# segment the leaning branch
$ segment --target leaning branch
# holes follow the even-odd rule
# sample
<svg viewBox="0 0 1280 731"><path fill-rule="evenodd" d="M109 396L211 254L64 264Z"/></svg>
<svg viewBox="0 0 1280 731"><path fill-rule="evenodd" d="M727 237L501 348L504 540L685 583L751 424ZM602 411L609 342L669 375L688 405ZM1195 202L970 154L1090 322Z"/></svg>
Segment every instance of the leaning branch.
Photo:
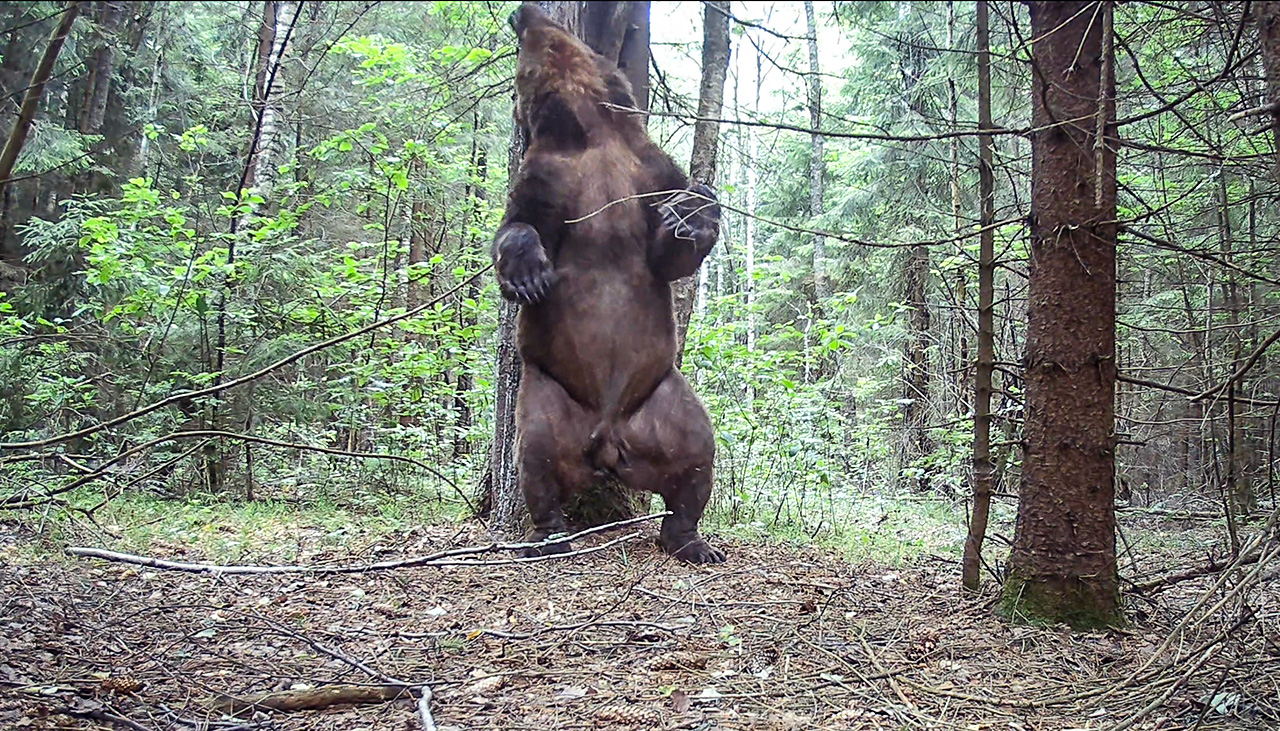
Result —
<svg viewBox="0 0 1280 731"><path fill-rule="evenodd" d="M989 130L956 131L917 135L898 135L886 133L868 133L833 131L792 124L702 116L688 113L651 111L648 115L675 119L685 122L709 122L724 125L754 127L796 132L828 138L907 143L945 140L986 135L1003 135L1026 136L1039 131L1090 121L1091 117L1086 117L1058 122L1038 128L993 128ZM643 110L605 102L602 106L612 110L639 115Z"/></svg>
<svg viewBox="0 0 1280 731"><path fill-rule="evenodd" d="M186 400L212 396L254 381L310 355L384 327L416 316L463 289L491 269L492 265L487 265L438 297L397 315L388 317L352 331L331 338L288 355L254 372L241 377L199 390L177 393L131 412L78 431L32 441L0 443L0 450L40 448L91 435L147 415L167 406Z"/></svg>
<svg viewBox="0 0 1280 731"><path fill-rule="evenodd" d="M1228 561L1217 561L1212 559L1203 565L1197 566L1179 573L1168 575L1142 583L1135 583L1130 589L1135 592L1146 595L1158 592L1183 582L1207 576L1218 574L1226 570L1254 564L1260 560L1260 553L1255 552L1248 555Z"/></svg>
<svg viewBox="0 0 1280 731"><path fill-rule="evenodd" d="M1219 395L1238 382L1256 365L1267 350L1280 339L1280 329L1266 339L1249 357L1227 380L1192 397L1191 401L1201 401Z"/></svg>
<svg viewBox="0 0 1280 731"><path fill-rule="evenodd" d="M462 557L498 552L541 548L667 516L671 512L665 511L593 527L567 536L553 536L539 542L495 543L485 546L456 548L413 558L363 564L328 566L305 565L224 565L201 563L185 563L89 547L67 547L64 552L73 556L93 558L165 570L222 575L292 574L327 575L365 573L423 566L485 566L532 563L599 552L640 536L639 532L633 532L594 547L549 555L491 561L457 560Z"/></svg>
<svg viewBox="0 0 1280 731"><path fill-rule="evenodd" d="M18 114L0 157L0 190L1 194L7 187L8 181L31 128L46 84L65 41L71 30L80 8L81 2L69 2L64 11L62 19L52 35L27 88Z"/></svg>
<svg viewBox="0 0 1280 731"><path fill-rule="evenodd" d="M192 430L171 433L136 446L99 465L96 470L80 469L82 476L60 487L36 493L18 493L0 501L0 510L15 510L32 508L44 503L49 499L82 487L107 475L113 466L134 455L168 442L189 439L209 439L218 438L345 457L393 461L413 465L434 476L448 485L462 500L473 514L477 514L477 508L459 485L437 469L422 461L403 455L374 452L360 452L280 440L221 430ZM131 481L136 484L141 478ZM190 454L189 450L180 457Z"/></svg>
<svg viewBox="0 0 1280 731"><path fill-rule="evenodd" d="M1264 105L1251 108L1235 113L1228 117L1227 121L1233 123L1252 116L1263 116L1275 113L1280 111L1280 102L1273 102Z"/></svg>

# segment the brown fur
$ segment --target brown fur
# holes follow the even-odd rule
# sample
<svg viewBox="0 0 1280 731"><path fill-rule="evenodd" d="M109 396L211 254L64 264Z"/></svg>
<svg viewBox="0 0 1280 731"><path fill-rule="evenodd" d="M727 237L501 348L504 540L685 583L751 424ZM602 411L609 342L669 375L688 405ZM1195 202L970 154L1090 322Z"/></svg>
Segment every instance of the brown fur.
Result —
<svg viewBox="0 0 1280 731"><path fill-rule="evenodd" d="M670 282L695 271L718 237L719 208L709 188L696 185L650 140L638 117L611 107L634 107L628 83L614 66L528 3L512 17L521 43L517 76L517 119L529 133L529 147L494 243L495 267L504 296L521 303L519 346L525 368L517 405L519 478L539 539L565 530L561 503L605 473L612 473L630 487L660 493L673 514L664 520L659 543L681 559L697 562L723 562L723 554L706 543L695 531L710 494L715 444L708 415L674 365L676 342Z"/></svg>

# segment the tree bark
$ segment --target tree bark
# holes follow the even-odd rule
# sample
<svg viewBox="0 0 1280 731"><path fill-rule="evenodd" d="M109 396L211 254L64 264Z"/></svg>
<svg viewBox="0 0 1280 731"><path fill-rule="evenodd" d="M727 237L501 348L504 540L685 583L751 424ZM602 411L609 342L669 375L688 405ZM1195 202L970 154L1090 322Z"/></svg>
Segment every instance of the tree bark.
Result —
<svg viewBox="0 0 1280 731"><path fill-rule="evenodd" d="M254 153L255 157L252 170L252 192L266 201L270 199L277 173L280 144L280 123L281 111L279 87L283 78L280 69L286 48L295 23L298 4L292 0L280 0L275 7L275 26L271 48L264 71L261 93L258 105L260 118Z"/></svg>
<svg viewBox="0 0 1280 731"><path fill-rule="evenodd" d="M718 150L719 123L711 120L718 119L722 113L724 90L730 54L729 21L729 0L710 0L704 4L704 38L702 52L702 68L699 94L698 119L695 125L690 168L690 178L715 188ZM676 365L681 365L687 332L693 309L700 272L673 283L673 298L677 329Z"/></svg>
<svg viewBox="0 0 1280 731"><path fill-rule="evenodd" d="M618 65L623 71L631 85L637 108L647 112L649 108L650 88L650 17L651 5L649 0L637 0L627 3L617 3L627 7L628 23L624 26L621 47L616 56ZM601 3L590 3L594 6ZM604 36L602 40L610 37Z"/></svg>
<svg viewBox="0 0 1280 731"><path fill-rule="evenodd" d="M35 117L44 88L50 76L58 56L71 30L82 4L78 2L69 2L64 9L60 22L54 31L27 88L18 114L0 157L0 194L7 189L19 154L26 140Z"/></svg>
<svg viewBox="0 0 1280 731"><path fill-rule="evenodd" d="M115 32L119 25L122 13L121 3L108 1L99 4L95 35L98 43L89 62L89 76L79 129L82 134L98 134L102 127L114 74L115 46Z"/></svg>
<svg viewBox="0 0 1280 731"><path fill-rule="evenodd" d="M1016 621L1064 623L1076 628L1096 628L1121 622L1115 543L1114 478L1114 428L1116 280L1116 142L1111 4L1075 1L1030 3L1033 115L1032 200L1027 339L1025 360L1026 404L1025 449L1015 538L1003 593L1002 610Z"/></svg>
<svg viewBox="0 0 1280 731"><path fill-rule="evenodd" d="M928 468L920 462L934 450L928 431L928 406L930 401L929 350L931 343L931 314L927 300L928 277L930 269L930 257L927 245L911 246L903 272L904 280L905 302L910 309L909 323L909 336L903 344L903 416L905 444L903 466L912 479L915 488L922 492L927 491L931 482Z"/></svg>
<svg viewBox="0 0 1280 731"><path fill-rule="evenodd" d="M1267 98L1271 106L1271 125L1276 153L1275 174L1276 181L1280 184L1280 0L1266 0L1255 4L1262 60L1266 78Z"/></svg>
<svg viewBox="0 0 1280 731"><path fill-rule="evenodd" d="M466 432L471 428L474 418L471 406L467 397L474 387L474 382L471 357L467 357L460 365L456 382L455 399L456 422L453 456L459 458L471 451L471 444ZM467 185L467 197L473 200L468 229L473 232L482 219L483 204L487 197L485 188L488 172L488 161L486 149L476 144L473 148L473 165L474 183ZM459 326L465 330L476 327L479 313L476 308L461 307L459 311ZM476 279L465 289L465 297L473 302L479 302L480 286ZM477 250L479 243L478 237L472 234L467 242L469 250ZM479 132L479 116L477 111L474 130L478 138Z"/></svg>
<svg viewBox="0 0 1280 731"><path fill-rule="evenodd" d="M1244 386L1243 380L1238 384L1233 383L1228 389L1226 403L1228 429L1227 434L1227 461L1224 479L1227 516L1229 523L1237 516L1248 516L1256 506L1256 497L1247 468L1249 446L1241 406L1235 396ZM1222 307L1227 317L1227 329L1223 349L1232 355L1226 375L1237 372L1243 363L1243 334L1241 328L1241 297L1235 271L1228 268L1220 284ZM1223 170L1218 173L1218 231L1222 261L1231 263L1234 256L1234 237L1231 221L1231 208L1228 180L1229 171Z"/></svg>
<svg viewBox="0 0 1280 731"><path fill-rule="evenodd" d="M988 523L994 476L990 437L991 425L992 378L994 367L994 231L990 227L995 221L993 136L989 133L979 135L979 159L980 235L978 283L977 361L974 383L973 505L962 561L962 585L967 591L976 592L980 587L980 569L982 548ZM991 111L991 64L988 2L980 0L977 5L978 121L980 130L986 131L994 128Z"/></svg>
<svg viewBox="0 0 1280 731"><path fill-rule="evenodd" d="M759 177L758 159L760 139L756 129L742 124L739 128L740 135L746 135L747 143L742 146L740 137L740 168L746 181L746 195L745 200L747 214L743 216L743 236L745 252L745 280L747 319L747 352L755 352L758 330L755 283L756 261L755 257L759 226L754 216L758 207ZM760 115L760 104L763 70L763 54L756 48L755 57L754 96L753 113L757 119ZM748 384L749 393L752 387ZM745 151L745 159L741 154Z"/></svg>
<svg viewBox="0 0 1280 731"><path fill-rule="evenodd" d="M520 384L521 364L515 337L519 307L503 299L499 312L498 370L496 384L494 441L491 449L489 474L485 478L485 498L482 502L489 514L491 527L511 536L522 532L527 512L519 486L517 467L515 409ZM623 55L630 59L626 72L632 85L648 88L648 3L586 3L579 1L542 1L541 6L552 18L580 37L595 50L618 63ZM627 490L615 481L606 481L582 492L564 510L570 524L597 524L632 516L649 499ZM518 128L514 131L509 161L509 179L515 180L526 144ZM627 48L628 39L635 45L644 40L643 54L638 47ZM617 22L618 18L629 18L627 23ZM636 60L642 57L647 60L642 64Z"/></svg>
<svg viewBox="0 0 1280 731"><path fill-rule="evenodd" d="M263 86L259 117L251 129L249 148L250 154L257 156L248 163L243 183L252 175L252 192L265 201L269 200L277 171L273 161L273 154L279 135L278 105L272 96L273 87L280 81L279 67L296 19L297 3L291 0L278 0L275 10L275 27L271 51L267 60L266 82ZM226 369L226 357L228 349L228 308L236 285L233 274L225 277L216 306L216 341L212 370L215 374L215 384L221 382ZM219 492L225 478L223 440L216 440L205 450L204 461L207 485L212 492ZM236 234L244 231L250 221L258 212L258 204L250 203L246 212L232 221L227 250L227 264L234 265L237 260ZM222 421L221 406L216 403L210 407L208 422L216 427Z"/></svg>
<svg viewBox="0 0 1280 731"><path fill-rule="evenodd" d="M822 215L824 209L825 175L824 138L818 133L821 129L821 92L822 86L819 59L815 13L812 0L805 0L804 7L808 37L809 74L807 81L807 104L810 116L811 129L815 131L811 136L809 210L810 222ZM816 316L820 316L832 294L826 270L825 238L819 234L813 234L812 266L814 278L814 292Z"/></svg>
<svg viewBox="0 0 1280 731"><path fill-rule="evenodd" d="M159 96L164 70L164 49L169 30L169 3L164 3L161 10L160 27L150 43L155 51L148 94L147 110L144 122L154 124L158 115ZM146 178L148 170L151 140L145 129L140 132L138 151L135 161L135 173Z"/></svg>

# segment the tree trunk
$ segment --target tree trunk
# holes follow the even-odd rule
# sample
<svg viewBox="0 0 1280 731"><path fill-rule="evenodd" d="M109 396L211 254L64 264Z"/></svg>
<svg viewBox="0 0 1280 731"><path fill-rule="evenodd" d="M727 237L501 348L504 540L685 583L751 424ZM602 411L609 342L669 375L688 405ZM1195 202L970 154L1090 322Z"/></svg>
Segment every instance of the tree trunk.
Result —
<svg viewBox="0 0 1280 731"><path fill-rule="evenodd" d="M637 108L647 112L649 108L650 86L649 74L650 64L650 2L646 0L637 0L627 3L617 3L627 7L627 17L630 21L624 26L621 47L617 54L617 61L631 85ZM612 42L610 36L600 36L602 41ZM593 7L602 3L590 3Z"/></svg>
<svg viewBox="0 0 1280 731"><path fill-rule="evenodd" d="M911 246L904 270L904 300L910 309L909 324L909 336L903 345L903 411L905 447L903 465L907 474L916 476L911 480L918 491L927 491L931 482L928 469L920 462L932 452L933 446L927 430L929 397L929 359L931 316L927 300L927 290L930 261L928 247L924 245Z"/></svg>
<svg viewBox="0 0 1280 731"><path fill-rule="evenodd" d="M1266 0L1255 4L1257 15L1258 31L1262 51L1261 55L1266 78L1267 99L1271 106L1271 123L1276 153L1275 175L1276 181L1280 183L1280 0Z"/></svg>
<svg viewBox="0 0 1280 731"><path fill-rule="evenodd" d="M272 152L277 144L279 125L277 105L272 96L273 86L280 80L279 67L296 18L297 3L290 0L281 0L276 4L275 21L272 48L268 58L267 79L262 91L260 116L251 129L249 149L251 155L257 154L246 166L247 173L242 182L249 179L247 175L251 171L253 183L252 192L265 201L269 200L276 173ZM221 383L226 371L229 334L227 323L228 308L236 286L233 274L225 278L216 306L216 343L212 370L215 374L214 383ZM224 479L225 451L219 439L205 453L206 480L211 490L218 491ZM252 218L257 214L258 204L250 204L248 211L238 218L232 220L227 249L227 264L234 265L237 260L237 234L243 232ZM216 429L224 420L219 403L215 401L209 412L208 422Z"/></svg>
<svg viewBox="0 0 1280 731"><path fill-rule="evenodd" d="M521 365L515 338L518 306L503 300L499 312L498 371L496 385L494 442L491 449L489 474L485 478L486 497L482 502L489 512L491 527L509 535L520 534L524 525L526 510L517 475L515 408L519 388ZM541 2L541 6L552 18L583 39L590 47L618 63L626 59L626 73L633 87L648 88L648 3L585 3L580 1ZM587 489L566 507L566 517L571 524L596 524L634 515L649 499L627 490L614 480ZM526 145L518 129L514 132L509 163L509 179L515 179ZM643 51L636 46L628 48L628 43L639 44L643 40ZM619 18L630 19L625 24Z"/></svg>
<svg viewBox="0 0 1280 731"><path fill-rule="evenodd" d="M426 190L414 190L409 208L409 243L407 253L405 303L406 308L413 309L426 300L430 295L426 288L430 281L418 267L429 260L427 239L433 238L436 221L434 213L429 209ZM411 165L411 173L421 181L425 171L425 163L416 159ZM407 339L422 342L416 334L410 334Z"/></svg>
<svg viewBox="0 0 1280 731"><path fill-rule="evenodd" d="M807 81L807 104L810 116L811 129L815 131L811 135L809 209L810 225L822 214L824 209L825 177L824 138L818 133L821 129L821 82L815 13L812 0L805 0L804 7L808 37L809 75ZM825 239L821 234L813 234L812 266L814 278L814 296L816 303L816 315L820 317L832 294L826 270Z"/></svg>
<svg viewBox="0 0 1280 731"><path fill-rule="evenodd" d="M711 0L704 4L704 39L702 51L702 70L699 94L698 119L695 124L690 167L691 180L701 181L714 188L716 180L716 164L718 149L719 123L711 120L720 118L723 107L724 87L730 55L729 22L729 0ZM700 272L676 281L673 285L673 298L677 329L676 364L681 365L687 332L692 313Z"/></svg>
<svg viewBox="0 0 1280 731"><path fill-rule="evenodd" d="M1114 483L1114 426L1116 279L1116 154L1111 5L1106 1L1091 12L1091 2L1030 2L1032 46L1032 126L1039 130L1033 137L1031 243L1025 371L1026 401L1025 449L1015 538L1003 593L1002 611L1017 621L1064 623L1077 628L1092 628L1121 623L1115 540Z"/></svg>
<svg viewBox="0 0 1280 731"><path fill-rule="evenodd" d="M281 112L279 87L283 77L280 70L287 44L293 31L298 5L293 0L280 0L275 7L275 26L271 48L263 74L262 88L258 106L260 117L254 149L255 156L252 168L252 192L266 201L270 200L277 173L282 136L280 132Z"/></svg>
<svg viewBox="0 0 1280 731"><path fill-rule="evenodd" d="M251 157L244 180L253 182L249 190L264 201L269 200L276 174L276 167L273 163L273 154L279 135L279 106L273 93L280 77L279 69L296 17L297 3L290 0L280 0L275 6L271 49L266 59L266 66L260 75L264 80L260 92L260 98L255 101L259 116L250 132L249 153ZM229 279L219 297L217 323L217 345L213 370L219 374L225 370L226 336L226 306L233 284ZM232 265L236 262L237 252L235 234L244 230L258 209L258 204L250 204L249 209L239 218L232 221L232 236L228 243L227 262Z"/></svg>
<svg viewBox="0 0 1280 731"><path fill-rule="evenodd" d="M1256 497L1247 468L1249 445L1245 431L1245 419L1241 413L1241 406L1235 396L1238 391L1243 390L1244 380L1228 388L1226 408L1228 425L1226 474L1224 481L1228 518L1249 515L1256 506ZM1226 376L1236 372L1242 366L1244 345L1241 327L1241 297L1235 271L1228 268L1221 283L1222 306L1227 316L1226 342L1222 344L1231 357ZM1224 262L1232 263L1234 246L1227 170L1218 173L1218 230L1220 242L1220 254Z"/></svg>
<svg viewBox="0 0 1280 731"><path fill-rule="evenodd" d="M151 43L154 49L154 57L148 95L147 109L144 122L150 124L156 121L158 114L159 97L164 70L164 50L169 28L169 3L163 3L161 12L160 26ZM138 151L135 161L135 172L142 177L147 177L151 144L151 139L145 129L140 132Z"/></svg>
<svg viewBox="0 0 1280 731"><path fill-rule="evenodd" d="M976 592L980 587L981 553L987 527L994 480L994 465L991 455L991 424L992 378L994 367L994 276L995 272L994 231L990 228L995 220L993 135L989 134L979 135L979 155L980 239L978 285L977 362L974 381L973 506L962 562L962 585L967 591ZM988 3L984 0L977 2L978 128L985 131L993 129L991 110L991 66Z"/></svg>
<svg viewBox="0 0 1280 731"><path fill-rule="evenodd" d="M950 320L949 336L952 347L948 368L954 370L956 377L956 399L954 413L965 414L969 411L968 390L970 383L967 307L967 271L958 267L955 275L954 310ZM956 135L949 142L950 164L950 184L953 230L958 236L963 229L961 187L960 138ZM948 81L949 117L952 131L959 131L959 98L957 86L953 75ZM954 52L958 52L956 44L956 9L954 0L949 0L947 6L947 48Z"/></svg>
<svg viewBox="0 0 1280 731"><path fill-rule="evenodd" d="M50 76L58 56L79 12L82 2L69 2L65 8L58 26L54 31L25 92L21 106L3 150L0 154L0 192L7 190L14 167L34 120L44 88Z"/></svg>
<svg viewBox="0 0 1280 731"><path fill-rule="evenodd" d="M471 357L466 357L460 365L456 382L455 397L456 420L453 455L456 460L471 451L471 444L466 432L471 428L474 418L468 396L474 387ZM468 229L472 231L481 223L483 204L487 197L485 187L488 171L487 151L476 144L473 148L473 161L474 183L467 185L467 196L473 200ZM460 307L459 312L459 325L464 331L476 326L478 317L476 308ZM473 302L478 302L480 295L479 280L473 280L465 290L465 297ZM477 236L471 235L467 242L468 250L477 251L480 243ZM479 116L477 112L474 129L478 137L479 129Z"/></svg>
<svg viewBox="0 0 1280 731"><path fill-rule="evenodd" d="M759 136L756 129L743 124L739 129L741 135L746 135L746 145L739 144L741 168L746 184L745 208L747 213L743 217L743 237L745 251L745 286L747 317L747 352L755 352L758 330L755 283L756 261L755 257L759 226L754 216L758 207L759 173L757 161L759 152ZM763 53L755 49L755 64L753 113L758 120L760 114L760 104L763 70ZM748 383L749 392L753 387Z"/></svg>
<svg viewBox="0 0 1280 731"><path fill-rule="evenodd" d="M95 34L98 43L89 62L89 77L86 90L83 110L80 116L80 132L84 134L98 134L102 127L114 74L115 44L115 32L119 25L122 13L121 2L101 2L99 6L96 22L97 28Z"/></svg>

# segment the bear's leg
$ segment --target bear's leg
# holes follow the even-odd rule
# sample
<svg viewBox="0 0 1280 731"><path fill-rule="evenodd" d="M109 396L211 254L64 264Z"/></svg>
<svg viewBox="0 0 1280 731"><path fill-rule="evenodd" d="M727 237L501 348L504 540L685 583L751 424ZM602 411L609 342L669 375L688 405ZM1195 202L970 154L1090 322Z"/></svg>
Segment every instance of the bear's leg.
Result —
<svg viewBox="0 0 1280 731"><path fill-rule="evenodd" d="M690 563L721 563L725 561L724 553L708 544L698 533L697 527L707 505L712 487L715 444L709 416L680 373L673 369L649 398L618 430L628 450L617 473L630 488L653 491L663 497L666 507L672 514L663 519L658 543L667 553Z"/></svg>
<svg viewBox="0 0 1280 731"><path fill-rule="evenodd" d="M588 417L559 384L536 367L525 364L517 406L518 458L518 479L533 525L528 541L536 542L567 531L562 511L563 500L589 483L591 474L582 455L589 436ZM556 542L543 547L527 549L521 553L526 557L568 552L571 548L569 542Z"/></svg>

